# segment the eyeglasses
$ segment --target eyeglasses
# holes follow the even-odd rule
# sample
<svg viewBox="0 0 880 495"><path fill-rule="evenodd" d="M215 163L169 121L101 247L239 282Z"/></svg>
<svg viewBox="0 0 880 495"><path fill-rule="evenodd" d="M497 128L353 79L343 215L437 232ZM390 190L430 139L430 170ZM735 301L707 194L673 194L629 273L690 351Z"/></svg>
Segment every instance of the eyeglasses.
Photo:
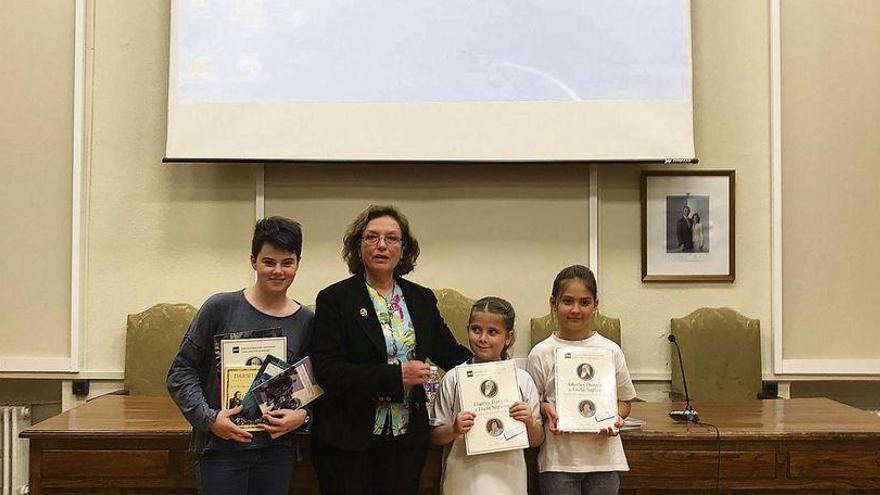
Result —
<svg viewBox="0 0 880 495"><path fill-rule="evenodd" d="M377 245L380 240L384 240L387 246L398 246L402 244L402 238L396 235L386 235L370 234L366 234L362 239L365 244L370 245Z"/></svg>

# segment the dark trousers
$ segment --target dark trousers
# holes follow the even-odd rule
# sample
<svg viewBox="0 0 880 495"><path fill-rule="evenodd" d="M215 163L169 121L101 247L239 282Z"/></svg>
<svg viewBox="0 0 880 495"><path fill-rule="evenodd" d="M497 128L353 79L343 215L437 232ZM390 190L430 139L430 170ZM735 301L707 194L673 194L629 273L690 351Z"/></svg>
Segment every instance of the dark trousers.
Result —
<svg viewBox="0 0 880 495"><path fill-rule="evenodd" d="M262 448L247 450L210 450L199 456L199 467L202 495L287 495L292 478L295 460L295 451L293 447L281 445L274 445Z"/></svg>
<svg viewBox="0 0 880 495"><path fill-rule="evenodd" d="M417 494L420 477L427 453L427 446L406 446L400 438L379 436L374 437L369 448L362 452L344 450L321 443L312 436L312 455L322 495L344 495Z"/></svg>

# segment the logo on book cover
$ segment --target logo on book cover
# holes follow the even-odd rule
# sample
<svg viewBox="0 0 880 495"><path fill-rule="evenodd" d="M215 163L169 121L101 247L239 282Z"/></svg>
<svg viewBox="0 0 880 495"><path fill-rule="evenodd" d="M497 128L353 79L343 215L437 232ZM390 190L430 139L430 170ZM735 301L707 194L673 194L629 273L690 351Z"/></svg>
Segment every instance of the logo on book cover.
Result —
<svg viewBox="0 0 880 495"><path fill-rule="evenodd" d="M240 348L238 346L234 346L232 349L232 353L234 354L238 354L240 352Z"/></svg>
<svg viewBox="0 0 880 495"><path fill-rule="evenodd" d="M466 374L468 378L474 377L473 376L473 371L467 371Z"/></svg>

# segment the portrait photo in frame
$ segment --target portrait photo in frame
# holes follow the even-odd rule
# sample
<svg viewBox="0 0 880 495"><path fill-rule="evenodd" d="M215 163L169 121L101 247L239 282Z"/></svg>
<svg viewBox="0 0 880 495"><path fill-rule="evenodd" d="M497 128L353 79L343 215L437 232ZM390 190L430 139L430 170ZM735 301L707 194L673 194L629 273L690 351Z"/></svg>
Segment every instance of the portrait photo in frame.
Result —
<svg viewBox="0 0 880 495"><path fill-rule="evenodd" d="M642 258L642 282L731 282L735 280L735 170L696 170L692 171L643 171L641 176Z"/></svg>

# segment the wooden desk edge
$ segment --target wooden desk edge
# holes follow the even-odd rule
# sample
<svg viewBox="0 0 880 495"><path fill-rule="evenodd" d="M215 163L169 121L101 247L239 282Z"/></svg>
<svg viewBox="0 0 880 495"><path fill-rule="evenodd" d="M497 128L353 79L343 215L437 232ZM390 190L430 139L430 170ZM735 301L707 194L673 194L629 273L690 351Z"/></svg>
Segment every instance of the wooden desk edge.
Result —
<svg viewBox="0 0 880 495"><path fill-rule="evenodd" d="M59 438L72 439L78 438L85 439L111 439L123 436L127 438L154 438L159 439L178 438L188 440L191 435L191 430L181 431L177 430L167 431L159 431L105 430L78 431L64 430L25 430L20 433L20 437L33 440L46 439L55 439Z"/></svg>

